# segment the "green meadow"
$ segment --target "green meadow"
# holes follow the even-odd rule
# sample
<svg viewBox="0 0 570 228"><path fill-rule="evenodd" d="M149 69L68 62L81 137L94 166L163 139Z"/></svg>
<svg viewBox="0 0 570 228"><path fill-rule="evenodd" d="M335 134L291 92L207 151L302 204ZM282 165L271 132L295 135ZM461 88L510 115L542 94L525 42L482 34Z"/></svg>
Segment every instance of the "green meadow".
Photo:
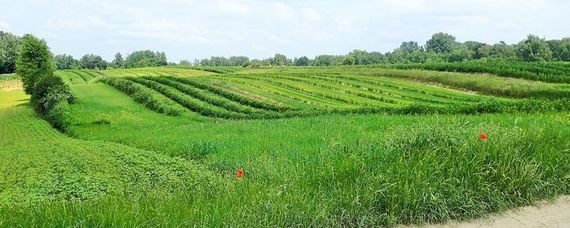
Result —
<svg viewBox="0 0 570 228"><path fill-rule="evenodd" d="M284 67L245 68L241 67L159 67L100 70L68 70L55 72L71 87L75 100L69 107L69 128L60 133L38 116L27 103L28 96L18 89L0 89L0 226L124 226L128 227L183 226L307 226L332 227L438 223L477 218L570 193L570 87L564 79L545 80L522 73L509 78L496 63L494 70L444 72L427 66L405 68L396 66ZM237 169L244 169L243 178L235 178ZM556 73L560 65L543 66ZM527 65L514 72L527 72ZM13 82L15 77L0 82Z"/></svg>

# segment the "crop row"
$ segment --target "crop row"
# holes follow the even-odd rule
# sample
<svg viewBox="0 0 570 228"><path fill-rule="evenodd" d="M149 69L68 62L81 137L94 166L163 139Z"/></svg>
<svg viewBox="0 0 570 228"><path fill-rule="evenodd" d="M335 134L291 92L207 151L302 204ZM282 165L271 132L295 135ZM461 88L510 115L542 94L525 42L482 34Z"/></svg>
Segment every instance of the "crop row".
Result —
<svg viewBox="0 0 570 228"><path fill-rule="evenodd" d="M182 111L176 103L174 103L169 99L161 95L156 93L152 90L131 81L121 78L111 78L107 77L100 80L102 82L112 86L133 98L135 101L144 105L148 108L157 112L162 113L167 115L171 115L175 116L181 114Z"/></svg>
<svg viewBox="0 0 570 228"><path fill-rule="evenodd" d="M453 104L478 101L472 96L464 98L460 96L456 97L439 92L422 90L411 88L406 88L405 86L388 83L372 83L350 82L345 79L353 77L341 76L337 78L327 76L315 76L314 75L265 75L253 77L254 76L241 76L235 78L256 80L274 84L282 88L294 90L323 98L332 98L333 100L360 106L372 106L376 107L387 106L391 104L398 104L403 105L411 103L422 103L443 105L448 104Z"/></svg>
<svg viewBox="0 0 570 228"><path fill-rule="evenodd" d="M476 102L480 100L473 95L468 96L455 91L453 93L446 91L441 88L437 91L434 89L428 89L431 87L425 85L417 86L413 86L409 83L400 82L396 83L389 79L376 77L374 78L365 78L358 76L353 76L349 77L343 76L327 75L325 76L313 76L325 80L329 80L340 84L362 88L370 88L381 91L385 91L386 94L394 95L402 97L407 97L413 99L419 99L428 101L434 101L440 98L446 100L452 100L460 102ZM430 99L426 99L427 96Z"/></svg>
<svg viewBox="0 0 570 228"><path fill-rule="evenodd" d="M311 106L315 109L330 109L342 107L346 107L346 104L339 102L316 96L309 94L305 92L296 90L292 90L289 88L278 85L273 84L263 81L257 81L253 79L242 77L229 77L225 78L220 78L220 79L238 86L241 89L246 89L246 88L250 91L255 92L250 88L254 88L259 91L269 94L273 99L277 99L284 103L291 104L296 107L305 106Z"/></svg>
<svg viewBox="0 0 570 228"><path fill-rule="evenodd" d="M268 119L294 117L302 117L322 114L322 111L305 110L301 111L297 110L287 110L280 112L260 109L256 109L252 107L242 105L233 101L198 89L185 84L179 83L171 78L149 77L131 77L125 79L138 83L158 92L190 110L205 116L232 119Z"/></svg>
<svg viewBox="0 0 570 228"><path fill-rule="evenodd" d="M304 75L296 77L284 76L278 76L278 77L303 83L322 87L328 89L342 92L360 97L394 104L408 102L412 101L436 104L442 104L449 103L447 100L443 101L436 99L428 99L424 98L425 94L418 96L414 96L414 93L407 93L396 90L392 90L384 88L373 87L369 85L358 85L337 79L333 79L326 77Z"/></svg>
<svg viewBox="0 0 570 228"><path fill-rule="evenodd" d="M197 88L202 89L226 98L233 101L249 106L260 109L264 109L270 111L276 111L278 112L292 110L292 108L274 104L263 101L253 99L236 93L233 93L221 88L203 83L198 82L198 81L186 78L176 77L166 77L166 78L196 87Z"/></svg>
<svg viewBox="0 0 570 228"><path fill-rule="evenodd" d="M266 119L310 116L334 113L340 114L355 113L415 114L436 113L485 113L523 111L558 110L569 109L563 105L569 104L567 100L521 100L497 99L468 94L443 88L430 87L423 90L412 83L408 84L394 80L371 77L316 75L232 75L209 78L187 78L170 76L110 78L100 80L113 86L133 97L137 101L158 112L178 115L183 107L191 111L209 117L232 119ZM255 96L247 96L243 94L255 94ZM389 98L394 102L386 102Z"/></svg>
<svg viewBox="0 0 570 228"><path fill-rule="evenodd" d="M184 93L197 99L199 99L209 103L213 105L221 107L231 111L248 114L255 113L262 113L262 110L257 109L252 107L243 105L234 101L202 89L178 82L168 78L162 77L142 77L145 79L154 81L174 88Z"/></svg>
<svg viewBox="0 0 570 228"><path fill-rule="evenodd" d="M445 71L471 73L488 73L506 77L521 78L531 80L535 80L547 82L566 83L570 83L570 64L554 63L538 63L528 62L487 60L485 61L471 61L455 63L434 63L412 64L401 64L388 66L389 68L404 69L419 69L441 71Z"/></svg>

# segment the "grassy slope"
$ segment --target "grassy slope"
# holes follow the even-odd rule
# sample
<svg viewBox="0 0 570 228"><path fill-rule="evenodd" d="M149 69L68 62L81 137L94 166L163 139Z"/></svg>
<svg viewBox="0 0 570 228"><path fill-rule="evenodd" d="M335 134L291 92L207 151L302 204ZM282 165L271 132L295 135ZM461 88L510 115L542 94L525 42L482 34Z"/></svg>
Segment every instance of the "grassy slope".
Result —
<svg viewBox="0 0 570 228"><path fill-rule="evenodd" d="M131 197L137 197L143 192L157 192L166 193L175 189L194 190L206 186L208 182L214 179L208 172L193 163L113 143L77 140L65 136L50 127L49 124L40 119L27 104L26 97L21 90L6 91L0 90L0 171L0 211L13 207L24 207L43 202L66 200L78 201L91 200L108 195ZM0 218L0 226L5 218L3 214Z"/></svg>
<svg viewBox="0 0 570 228"><path fill-rule="evenodd" d="M334 115L296 119L234 121L209 119L197 116L167 117L145 109L106 85L92 84L74 90L80 101L73 109L76 116L75 136L84 139L111 141L151 150L170 155L199 160L213 171L230 178L238 167L245 167L246 179L237 192L219 196L212 202L216 206L199 209L213 214L209 217L180 218L178 212L159 216L157 220L167 220L174 224L205 221L220 225L220 221L208 220L223 217L228 224L273 225L315 224L322 225L364 225L418 222L433 222L482 216L486 213L527 204L536 200L570 193L570 158L568 153L570 132L570 115L566 113L527 115L510 114L471 116L444 115L426 116ZM152 201L168 211L191 210L179 202ZM478 138L479 132L487 132L491 138L487 143ZM103 116L109 120L109 125L93 124ZM112 103L106 102L106 95L98 97L94 94L106 94L115 97ZM216 212L212 211L230 211L235 213Z"/></svg>

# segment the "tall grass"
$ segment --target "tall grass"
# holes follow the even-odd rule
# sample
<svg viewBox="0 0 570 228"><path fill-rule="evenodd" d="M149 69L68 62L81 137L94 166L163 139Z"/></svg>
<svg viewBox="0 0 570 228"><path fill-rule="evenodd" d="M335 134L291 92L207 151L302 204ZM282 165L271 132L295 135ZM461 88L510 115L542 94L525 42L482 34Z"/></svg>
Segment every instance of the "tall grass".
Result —
<svg viewBox="0 0 570 228"><path fill-rule="evenodd" d="M537 200L569 193L570 156L567 151L570 145L566 139L570 136L569 128L559 128L558 123L568 118L554 115L543 119L537 117L521 118L489 115L473 118L437 116L416 118L418 124L394 125L379 130L385 131L381 136L353 141L329 141L313 146L310 140L299 140L298 144L274 147L272 151L246 151L244 156L235 156L236 148L222 148L203 162L227 180L214 188L196 191L180 189L166 194L144 194L133 197L105 197L99 200L80 202L59 202L28 208L1 208L0 218L6 225L20 224L24 226L38 224L49 226L79 225L90 226L286 226L376 226L399 224L433 223L456 219L468 219L518 206L527 205ZM325 122L332 124L341 119L327 117L298 123L292 127L316 126ZM236 181L232 175L239 166L246 170L244 181ZM489 135L489 141L483 141L478 136L481 131ZM406 118L402 116L385 119L391 123ZM228 123L227 128L238 127L235 123ZM274 124L291 126L292 122ZM265 121L259 125L273 124ZM363 116L357 121L366 121Z"/></svg>

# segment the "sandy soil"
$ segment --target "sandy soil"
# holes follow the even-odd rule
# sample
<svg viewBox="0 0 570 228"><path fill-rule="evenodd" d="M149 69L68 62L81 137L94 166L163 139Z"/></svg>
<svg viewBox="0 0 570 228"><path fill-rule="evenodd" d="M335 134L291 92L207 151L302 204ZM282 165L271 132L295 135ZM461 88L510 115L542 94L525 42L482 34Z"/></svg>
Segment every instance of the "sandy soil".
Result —
<svg viewBox="0 0 570 228"><path fill-rule="evenodd" d="M537 204L537 206L530 206L514 209L501 214L493 215L487 218L463 222L452 222L444 224L438 224L422 226L420 227L439 228L450 228L454 227L461 228L498 227L505 228L545 227L570 228L570 196L563 196L552 202L545 202Z"/></svg>

